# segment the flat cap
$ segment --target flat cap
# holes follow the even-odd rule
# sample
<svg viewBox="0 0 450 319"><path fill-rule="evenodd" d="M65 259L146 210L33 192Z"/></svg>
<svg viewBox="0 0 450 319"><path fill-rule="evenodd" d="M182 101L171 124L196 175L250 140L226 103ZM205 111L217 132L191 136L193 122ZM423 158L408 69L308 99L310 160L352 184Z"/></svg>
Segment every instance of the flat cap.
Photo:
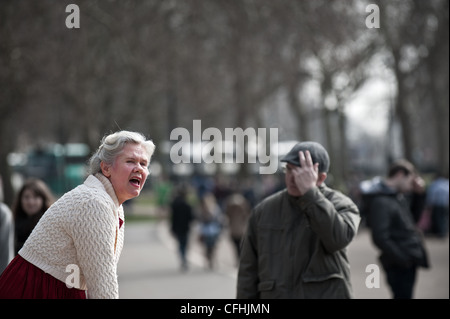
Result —
<svg viewBox="0 0 450 319"><path fill-rule="evenodd" d="M308 141L304 141L306 142L301 142L296 144L281 160L281 162L286 162L296 166L301 166L299 158L299 151L305 152L307 149L310 153L312 158L313 163L319 163L319 169L318 167L319 172L328 172L330 164L330 161L328 153L324 147L320 144L316 142Z"/></svg>

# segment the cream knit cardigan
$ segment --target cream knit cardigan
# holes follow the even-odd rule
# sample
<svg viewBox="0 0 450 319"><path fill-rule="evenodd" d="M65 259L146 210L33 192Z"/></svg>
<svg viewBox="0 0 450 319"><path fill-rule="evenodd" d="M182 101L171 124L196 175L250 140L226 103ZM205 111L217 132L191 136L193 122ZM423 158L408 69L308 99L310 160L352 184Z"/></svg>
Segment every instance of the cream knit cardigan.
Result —
<svg viewBox="0 0 450 319"><path fill-rule="evenodd" d="M65 194L47 210L19 252L23 258L49 274L67 284L75 281L68 280L68 276L76 275L75 269L79 269L80 276L79 280L80 284L79 289L87 290L87 298L119 298L118 288L117 265L123 245L124 233L124 224L119 230L119 219L124 220L123 206L119 204L112 185L103 174L89 175L84 183Z"/></svg>

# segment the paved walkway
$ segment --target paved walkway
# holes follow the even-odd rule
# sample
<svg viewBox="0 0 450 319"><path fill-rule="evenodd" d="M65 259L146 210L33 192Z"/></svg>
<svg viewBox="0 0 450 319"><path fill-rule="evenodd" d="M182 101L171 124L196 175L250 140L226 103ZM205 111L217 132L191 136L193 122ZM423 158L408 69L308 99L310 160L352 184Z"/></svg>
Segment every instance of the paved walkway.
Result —
<svg viewBox="0 0 450 319"><path fill-rule="evenodd" d="M126 223L125 232L125 242L118 269L119 276L120 298L130 299L234 299L235 295L237 267L234 252L226 233L223 233L217 247L216 265L213 270L208 269L204 258L202 248L199 244L194 227L190 240L188 255L190 266L189 270L184 272L180 270L175 241L168 230L168 224L163 220L155 223L143 222ZM369 233L363 228L349 248L349 257L352 268L352 282L356 299L386 299L390 298L389 290L384 281L384 274L380 268L379 288L367 288L365 283L368 276L374 276L373 270L366 272L367 265L377 264L376 256L377 252L370 240ZM444 240L427 238L427 245L433 269L419 271L415 294L415 299L449 299L449 243L448 238Z"/></svg>

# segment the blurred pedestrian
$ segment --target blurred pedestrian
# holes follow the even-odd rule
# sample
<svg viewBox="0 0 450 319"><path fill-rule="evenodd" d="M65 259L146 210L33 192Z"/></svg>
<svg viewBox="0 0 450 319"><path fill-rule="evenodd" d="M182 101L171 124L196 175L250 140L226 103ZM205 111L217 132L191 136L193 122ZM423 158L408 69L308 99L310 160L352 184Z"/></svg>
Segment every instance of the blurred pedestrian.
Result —
<svg viewBox="0 0 450 319"><path fill-rule="evenodd" d="M53 204L55 200L54 196L48 186L42 180L35 178L29 178L24 184L19 191L13 206L13 212L15 224L15 253L16 255L30 235L32 231L49 207Z"/></svg>
<svg viewBox="0 0 450 319"><path fill-rule="evenodd" d="M438 175L432 182L429 186L427 190L426 205L430 211L431 217L431 226L430 233L440 238L444 238L448 235L449 225L449 180L447 176L442 175Z"/></svg>
<svg viewBox="0 0 450 319"><path fill-rule="evenodd" d="M248 202L244 196L239 193L234 193L227 198L225 206L225 214L227 218L230 237L231 240L235 249L237 262L239 260L241 249L241 243L247 224L249 216L251 211L250 206Z"/></svg>
<svg viewBox="0 0 450 319"><path fill-rule="evenodd" d="M315 142L302 142L295 145L281 161L286 163L285 184L286 188L270 196L257 205L251 214L243 241L238 275L237 298L285 299L304 298L324 299L329 298L351 298L353 293L350 278L350 269L346 249L356 236L360 220L359 212L356 206L347 196L326 186L325 181L330 164L329 155L323 146Z"/></svg>
<svg viewBox="0 0 450 319"><path fill-rule="evenodd" d="M0 202L0 276L14 256L14 224L12 212L6 204Z"/></svg>
<svg viewBox="0 0 450 319"><path fill-rule="evenodd" d="M411 202L407 200L407 195L416 190L420 189L423 182L412 163L405 160L398 160L391 165L388 171L387 178L381 180L376 184L372 185L371 197L367 219L368 225L371 231L373 241L380 251L379 259L382 265L394 299L412 299L417 269L419 267L429 267L427 254L421 233L416 227L415 221L411 211Z"/></svg>
<svg viewBox="0 0 450 319"><path fill-rule="evenodd" d="M158 180L155 184L155 190L157 205L157 213L158 217L163 218L167 217L170 204L171 197L172 191L172 185L170 181L166 177L164 174L161 174L158 179Z"/></svg>
<svg viewBox="0 0 450 319"><path fill-rule="evenodd" d="M191 224L194 218L192 207L187 200L187 186L183 185L179 185L176 191L176 194L170 206L171 208L171 231L176 240L177 240L179 253L181 264L181 269L184 271L188 269L187 254L187 249L190 230Z"/></svg>
<svg viewBox="0 0 450 319"><path fill-rule="evenodd" d="M201 199L200 216L200 240L204 247L205 251L205 255L209 269L214 268L214 263L216 247L217 242L222 231L223 225L223 214L219 206L213 193L205 193Z"/></svg>
<svg viewBox="0 0 450 319"><path fill-rule="evenodd" d="M118 298L117 265L123 245L124 233L124 216L122 204L126 201L139 195L149 173L148 167L155 147L152 141L146 140L144 136L136 132L120 131L104 137L99 147L90 160L89 175L83 184L66 193L47 210L38 223L17 256L11 262L0 277L0 298L20 299L63 298L83 299L87 298Z"/></svg>

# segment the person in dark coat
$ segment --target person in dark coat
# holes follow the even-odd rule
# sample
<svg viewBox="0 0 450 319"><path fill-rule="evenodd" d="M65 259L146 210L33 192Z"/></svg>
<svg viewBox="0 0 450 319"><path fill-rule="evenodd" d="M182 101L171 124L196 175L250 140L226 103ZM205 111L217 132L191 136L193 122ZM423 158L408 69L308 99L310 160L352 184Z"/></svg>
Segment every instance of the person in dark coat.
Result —
<svg viewBox="0 0 450 319"><path fill-rule="evenodd" d="M315 142L303 142L295 145L281 161L286 162L286 173L285 178L286 188L270 196L257 205L251 214L243 240L238 274L237 299L336 299L353 298L353 293L350 278L350 266L347 255L347 247L356 236L360 220L358 208L349 197L326 186L324 182L326 178L330 163L328 154L323 146Z"/></svg>
<svg viewBox="0 0 450 319"><path fill-rule="evenodd" d="M406 195L410 195L413 190L423 183L412 164L405 160L398 160L392 164L389 169L387 178L374 184L369 192L370 199L367 222L371 232L373 242L380 251L379 259L382 265L394 299L412 299L414 286L418 267L429 268L429 263L421 232L417 229L411 209L411 203Z"/></svg>
<svg viewBox="0 0 450 319"><path fill-rule="evenodd" d="M176 195L171 204L171 231L178 243L179 254L181 262L181 270L187 270L188 266L186 254L187 254L187 248L191 222L193 221L194 217L192 210L192 206L188 202L186 198L187 194L186 186L182 185L177 190Z"/></svg>

